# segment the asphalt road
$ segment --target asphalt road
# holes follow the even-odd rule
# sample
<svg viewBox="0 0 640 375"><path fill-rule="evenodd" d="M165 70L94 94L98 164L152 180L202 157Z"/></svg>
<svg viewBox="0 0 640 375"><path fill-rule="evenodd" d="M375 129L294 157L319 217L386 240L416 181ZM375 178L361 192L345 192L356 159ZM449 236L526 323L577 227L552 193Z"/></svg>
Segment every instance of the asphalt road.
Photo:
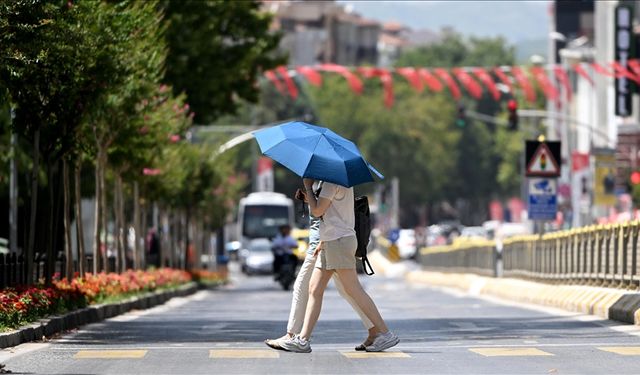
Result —
<svg viewBox="0 0 640 375"><path fill-rule="evenodd" d="M267 276L246 277L234 275L232 285L218 290L201 292L189 297L175 299L151 310L137 311L99 323L89 325L46 343L27 344L0 352L0 362L15 373L88 374L237 374L241 373L278 374L301 373L372 374L418 373L425 374L640 374L640 339L637 328L606 321L597 321L574 315L551 313L408 284L401 280L362 276L363 283L378 305L388 324L401 338L401 343L387 353L359 356L352 349L367 335L356 315L332 287L326 294L324 307L312 340L313 353L300 354L269 350L262 342L265 338L277 337L284 333L291 293L283 291Z"/></svg>

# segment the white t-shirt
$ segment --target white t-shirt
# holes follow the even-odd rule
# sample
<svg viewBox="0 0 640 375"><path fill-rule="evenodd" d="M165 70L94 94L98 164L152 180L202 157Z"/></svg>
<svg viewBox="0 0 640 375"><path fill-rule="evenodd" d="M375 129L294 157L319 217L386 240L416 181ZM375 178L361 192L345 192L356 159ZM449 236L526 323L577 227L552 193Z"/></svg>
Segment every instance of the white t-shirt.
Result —
<svg viewBox="0 0 640 375"><path fill-rule="evenodd" d="M319 197L327 199L331 201L330 205L324 213L320 226L320 239L324 241L330 241L349 236L355 236L354 192L352 188L348 188L328 182L324 182Z"/></svg>

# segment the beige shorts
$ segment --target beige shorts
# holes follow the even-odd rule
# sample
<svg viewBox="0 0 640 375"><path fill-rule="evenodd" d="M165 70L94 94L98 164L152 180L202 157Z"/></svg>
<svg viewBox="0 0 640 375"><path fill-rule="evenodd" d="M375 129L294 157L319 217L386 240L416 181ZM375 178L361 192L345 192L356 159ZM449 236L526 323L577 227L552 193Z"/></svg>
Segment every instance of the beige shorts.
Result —
<svg viewBox="0 0 640 375"><path fill-rule="evenodd" d="M320 268L325 270L346 269L356 269L356 262L355 253L357 246L357 240L355 236L349 236L330 241L323 241L321 250L315 265L315 268Z"/></svg>

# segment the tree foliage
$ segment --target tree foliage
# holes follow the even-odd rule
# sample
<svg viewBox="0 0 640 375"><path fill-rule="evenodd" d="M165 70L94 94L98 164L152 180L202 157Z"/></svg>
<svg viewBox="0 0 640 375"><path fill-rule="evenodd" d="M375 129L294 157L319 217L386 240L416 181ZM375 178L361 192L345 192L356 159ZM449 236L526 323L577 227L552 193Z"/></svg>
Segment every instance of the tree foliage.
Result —
<svg viewBox="0 0 640 375"><path fill-rule="evenodd" d="M195 112L195 122L201 124L210 124L223 114L236 112L239 98L253 103L258 100L258 91L255 85L255 80L261 72L271 69L284 63L285 59L274 54L280 39L279 35L269 32L272 17L268 14L260 11L260 3L256 1L238 1L166 0L161 3L168 23L167 39L169 50L166 68L166 80L173 88L175 93L186 92L187 99Z"/></svg>

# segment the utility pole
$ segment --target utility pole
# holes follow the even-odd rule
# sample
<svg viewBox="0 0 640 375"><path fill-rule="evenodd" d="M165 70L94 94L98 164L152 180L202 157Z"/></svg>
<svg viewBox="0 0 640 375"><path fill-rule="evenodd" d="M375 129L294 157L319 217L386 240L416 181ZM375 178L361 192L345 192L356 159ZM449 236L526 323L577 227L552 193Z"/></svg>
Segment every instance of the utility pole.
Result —
<svg viewBox="0 0 640 375"><path fill-rule="evenodd" d="M12 108L11 113L11 121L12 125L11 136L11 150L10 173L10 215L9 219L10 227L10 252L17 255L17 232L18 210L18 199L17 162L16 158L17 146L17 135L13 130L13 122L15 114Z"/></svg>

